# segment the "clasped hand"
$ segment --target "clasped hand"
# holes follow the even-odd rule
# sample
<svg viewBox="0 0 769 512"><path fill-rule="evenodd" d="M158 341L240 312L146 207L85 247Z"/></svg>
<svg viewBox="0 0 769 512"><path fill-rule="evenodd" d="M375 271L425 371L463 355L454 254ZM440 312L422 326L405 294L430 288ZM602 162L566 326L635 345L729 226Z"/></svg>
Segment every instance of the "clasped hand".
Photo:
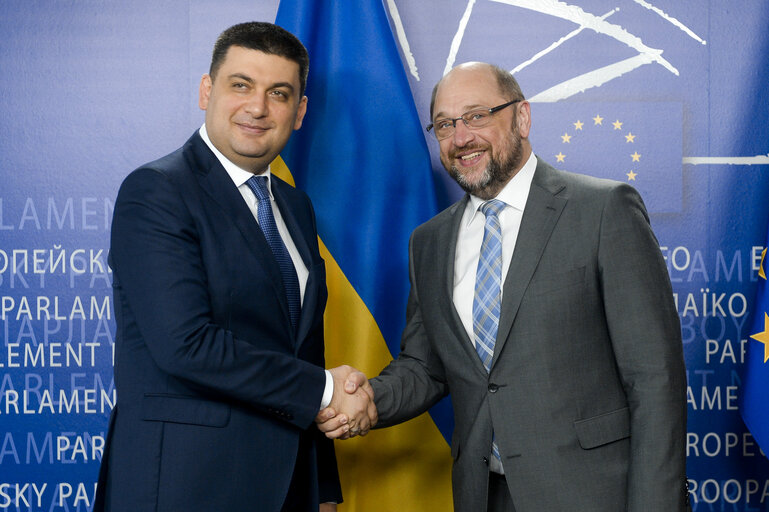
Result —
<svg viewBox="0 0 769 512"><path fill-rule="evenodd" d="M347 439L358 435L365 436L371 428L376 425L378 418L376 407L374 403L374 391L364 374L352 367L345 365L329 370L332 375L334 383L334 390L331 402L328 407L320 411L315 420L319 429L330 439Z"/></svg>

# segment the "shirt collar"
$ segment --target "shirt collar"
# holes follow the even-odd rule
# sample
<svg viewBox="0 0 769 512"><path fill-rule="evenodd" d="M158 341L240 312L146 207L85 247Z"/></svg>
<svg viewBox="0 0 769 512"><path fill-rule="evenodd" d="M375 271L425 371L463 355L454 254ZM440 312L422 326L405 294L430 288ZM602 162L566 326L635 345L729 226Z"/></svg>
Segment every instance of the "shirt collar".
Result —
<svg viewBox="0 0 769 512"><path fill-rule="evenodd" d="M272 198L270 165L264 172L258 174L254 174L239 167L223 155L213 144L208 136L205 124L203 124L199 130L199 134L202 139L215 155L236 186L239 187L245 184L252 176L264 176L268 178L267 188Z"/></svg>
<svg viewBox="0 0 769 512"><path fill-rule="evenodd" d="M504 187L495 198L500 200L508 206L512 207L522 212L525 208L530 189L537 163L537 158L532 151L530 156L523 166ZM471 224L479 210L479 208L486 200L470 195L470 204L473 212L467 222L467 226Z"/></svg>

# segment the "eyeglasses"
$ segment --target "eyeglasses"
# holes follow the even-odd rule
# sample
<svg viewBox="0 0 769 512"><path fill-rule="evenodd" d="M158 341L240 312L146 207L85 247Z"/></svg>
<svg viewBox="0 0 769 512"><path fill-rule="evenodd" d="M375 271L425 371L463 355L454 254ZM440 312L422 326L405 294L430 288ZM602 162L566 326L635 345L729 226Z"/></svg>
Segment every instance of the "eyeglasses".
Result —
<svg viewBox="0 0 769 512"><path fill-rule="evenodd" d="M438 141L448 138L455 133L457 121L462 120L467 128L472 129L481 128L489 123L493 114L513 104L523 101L519 99L490 108L481 108L469 111L456 118L445 118L437 119L426 127L427 131L432 133Z"/></svg>

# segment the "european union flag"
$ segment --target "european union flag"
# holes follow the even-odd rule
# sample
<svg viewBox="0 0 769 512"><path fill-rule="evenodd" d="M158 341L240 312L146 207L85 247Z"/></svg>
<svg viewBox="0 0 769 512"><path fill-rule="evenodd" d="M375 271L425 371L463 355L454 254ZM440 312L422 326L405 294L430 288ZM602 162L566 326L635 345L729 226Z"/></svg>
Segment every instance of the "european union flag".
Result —
<svg viewBox="0 0 769 512"><path fill-rule="evenodd" d="M769 454L769 290L765 269L767 249L764 249L761 260L758 289L755 303L753 323L750 339L747 347L745 360L740 398L740 411L746 425L764 452Z"/></svg>
<svg viewBox="0 0 769 512"><path fill-rule="evenodd" d="M558 169L625 182L638 189L649 213L681 212L683 189L682 156L682 104L673 102L562 102L553 103L533 103L532 110L536 128L531 135L533 147L536 154Z"/></svg>

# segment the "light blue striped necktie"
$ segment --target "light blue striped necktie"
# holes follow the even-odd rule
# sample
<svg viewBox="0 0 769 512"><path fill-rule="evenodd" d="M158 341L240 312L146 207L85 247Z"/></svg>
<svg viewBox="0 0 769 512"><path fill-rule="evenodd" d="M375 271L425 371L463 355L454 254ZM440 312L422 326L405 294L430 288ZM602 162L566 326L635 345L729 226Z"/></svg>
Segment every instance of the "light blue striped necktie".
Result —
<svg viewBox="0 0 769 512"><path fill-rule="evenodd" d="M495 199L484 203L479 207L486 217L483 238L477 270L473 306L473 326L476 350L487 372L490 371L498 329L501 306L502 258L502 235L500 222L498 216L505 207L505 202ZM499 460L500 456L496 442L492 440L492 453Z"/></svg>
<svg viewBox="0 0 769 512"><path fill-rule="evenodd" d="M288 251L281 237L277 227L272 209L271 200L267 186L268 178L264 176L253 176L246 183L258 199L257 217L261 229L279 265L288 303L291 322L294 329L297 327L301 308L300 299L300 289L295 267Z"/></svg>

